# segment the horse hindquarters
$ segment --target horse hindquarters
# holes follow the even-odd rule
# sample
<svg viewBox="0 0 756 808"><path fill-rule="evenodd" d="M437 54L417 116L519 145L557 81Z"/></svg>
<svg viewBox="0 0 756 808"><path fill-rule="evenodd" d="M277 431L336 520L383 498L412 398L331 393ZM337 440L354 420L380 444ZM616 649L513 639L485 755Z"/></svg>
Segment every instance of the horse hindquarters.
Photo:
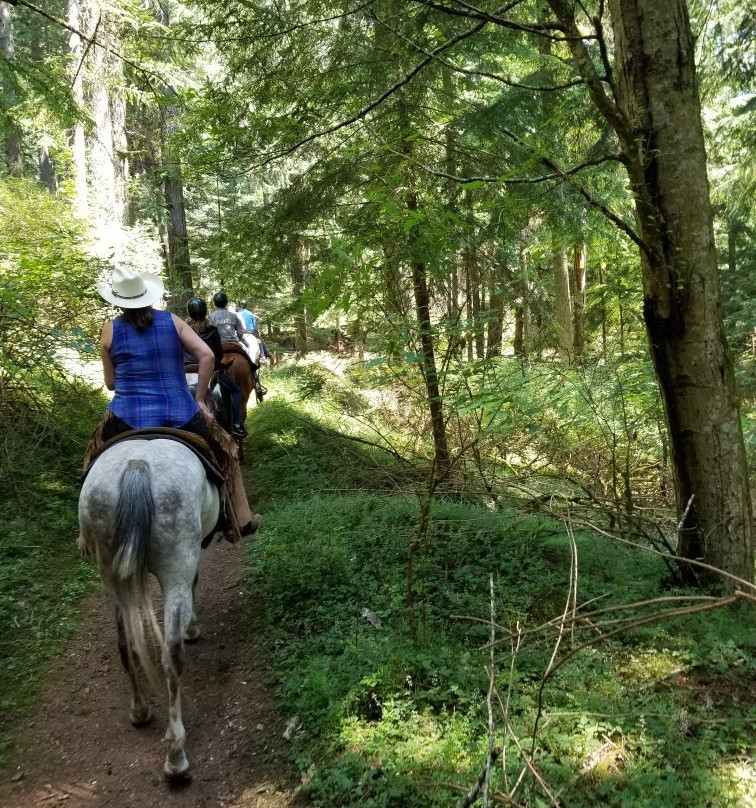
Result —
<svg viewBox="0 0 756 808"><path fill-rule="evenodd" d="M105 451L92 466L82 488L79 505L82 544L94 551L103 583L114 604L121 656L132 686L131 723L140 724L149 719L149 707L143 691L143 673L152 681L157 692L163 689L148 649L145 621L161 648L161 656L169 697L169 719L166 735L168 747L163 771L171 778L184 777L189 767L184 750L185 733L181 713L181 678L184 654L184 637L199 634L193 626L193 586L197 573L202 540L217 522L219 507L218 489L207 481L202 464L189 449L170 439L121 441ZM148 569L157 577L163 593L165 642L151 603L147 586Z"/></svg>

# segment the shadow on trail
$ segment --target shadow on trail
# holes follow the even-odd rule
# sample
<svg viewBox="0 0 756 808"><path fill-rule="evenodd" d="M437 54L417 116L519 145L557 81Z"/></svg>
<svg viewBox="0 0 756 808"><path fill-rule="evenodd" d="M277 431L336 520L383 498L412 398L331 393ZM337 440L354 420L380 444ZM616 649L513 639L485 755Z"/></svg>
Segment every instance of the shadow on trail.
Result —
<svg viewBox="0 0 756 808"><path fill-rule="evenodd" d="M246 592L241 570L244 548L225 543L212 545L203 555L196 604L203 634L197 643L187 646L183 680L184 714L193 779L182 788L170 788L161 773L162 735L165 724L165 697L153 698L156 715L149 727L135 729L128 721L129 687L118 657L115 630L101 595L94 598L83 619L82 632L52 665L49 688L24 734L17 770L9 773L0 786L1 808L33 808L64 803L69 808L99 808L105 804L126 808L156 808L175 804L187 808L210 805L243 808L282 808L296 805L297 774L287 761L288 748L281 737L286 724L277 714L266 683L270 655L259 633L259 601L254 591Z"/></svg>

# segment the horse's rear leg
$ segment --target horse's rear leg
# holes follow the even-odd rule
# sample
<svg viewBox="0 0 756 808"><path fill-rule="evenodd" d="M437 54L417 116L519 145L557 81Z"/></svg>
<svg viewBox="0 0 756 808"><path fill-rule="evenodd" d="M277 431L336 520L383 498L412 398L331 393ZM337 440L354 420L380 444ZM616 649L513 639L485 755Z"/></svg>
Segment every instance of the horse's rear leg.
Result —
<svg viewBox="0 0 756 808"><path fill-rule="evenodd" d="M144 726L152 720L152 712L145 695L140 667L134 654L130 652L128 645L122 616L117 608L115 614L118 637L118 647L121 660L129 678L132 690L132 697L130 711L130 721L135 726Z"/></svg>
<svg viewBox="0 0 756 808"><path fill-rule="evenodd" d="M196 614L192 606L190 619L184 633L184 641L187 642L192 643L197 641L201 635L201 631L198 624ZM192 586L192 602L194 604L196 588L198 581L198 574L196 572Z"/></svg>
<svg viewBox="0 0 756 808"><path fill-rule="evenodd" d="M162 653L162 661L166 677L168 693L168 725L165 737L168 746L164 767L164 774L171 779L185 777L189 769L189 763L185 753L185 731L182 719L181 698L181 677L184 661L184 635L188 628L192 617L192 600L188 592L186 596L166 597L164 626L165 642Z"/></svg>

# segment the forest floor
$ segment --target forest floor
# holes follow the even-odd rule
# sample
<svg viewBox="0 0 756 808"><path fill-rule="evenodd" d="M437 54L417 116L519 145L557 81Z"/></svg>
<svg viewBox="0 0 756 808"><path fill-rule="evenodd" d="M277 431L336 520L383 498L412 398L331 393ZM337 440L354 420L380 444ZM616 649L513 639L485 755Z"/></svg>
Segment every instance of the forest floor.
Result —
<svg viewBox="0 0 756 808"><path fill-rule="evenodd" d="M286 720L277 714L267 678L270 657L262 638L254 593L244 594L243 543L233 546L224 542L211 545L203 554L197 593L197 612L203 635L196 644L188 645L183 680L183 707L192 780L181 787L170 787L162 773L166 719L165 698L153 699L155 717L149 726L137 730L128 722L129 687L118 657L114 627L102 594L93 595L83 606L80 633L52 664L46 690L23 729L15 769L0 773L0 808L103 808L161 808L175 804L187 808L285 808L304 805L297 796L298 775L287 759L287 744L283 737Z"/></svg>

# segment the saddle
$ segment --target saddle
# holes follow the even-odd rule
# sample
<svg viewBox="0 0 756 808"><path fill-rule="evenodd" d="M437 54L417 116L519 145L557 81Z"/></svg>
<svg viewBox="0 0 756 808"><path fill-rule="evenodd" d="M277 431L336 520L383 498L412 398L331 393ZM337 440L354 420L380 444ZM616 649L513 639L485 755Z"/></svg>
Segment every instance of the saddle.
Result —
<svg viewBox="0 0 756 808"><path fill-rule="evenodd" d="M194 433L167 427L154 427L140 430L127 430L116 435L105 442L93 456L87 468L81 478L81 483L85 480L93 465L101 454L116 443L125 440L143 440L166 439L173 440L183 445L194 453L201 462L205 471L208 481L220 487L225 483L223 474L216 463L210 446L204 438Z"/></svg>
<svg viewBox="0 0 756 808"><path fill-rule="evenodd" d="M228 354L240 354L248 361L252 369L253 375L257 372L259 366L253 362L250 356L241 344L237 342L223 342L222 346L224 354L224 360L222 363L226 368L229 363L229 357L225 356Z"/></svg>

